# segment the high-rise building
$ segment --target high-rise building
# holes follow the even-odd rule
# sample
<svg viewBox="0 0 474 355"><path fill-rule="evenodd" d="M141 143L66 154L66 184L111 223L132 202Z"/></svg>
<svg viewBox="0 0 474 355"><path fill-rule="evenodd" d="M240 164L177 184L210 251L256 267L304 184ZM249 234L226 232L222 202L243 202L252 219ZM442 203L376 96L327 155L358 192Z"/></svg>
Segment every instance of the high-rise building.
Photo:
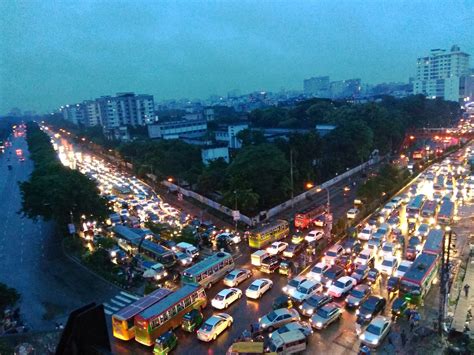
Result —
<svg viewBox="0 0 474 355"><path fill-rule="evenodd" d="M361 92L362 87L361 83L361 79L346 79L348 80L335 81L330 83L331 98L334 99L353 98L358 96Z"/></svg>
<svg viewBox="0 0 474 355"><path fill-rule="evenodd" d="M417 58L417 64L416 79L413 83L413 94L423 94L428 97L433 98L440 97L452 101L459 101L462 97L462 82L465 76L469 74L469 54L461 51L459 46L453 45L449 51L442 49L432 49L428 56Z"/></svg>
<svg viewBox="0 0 474 355"><path fill-rule="evenodd" d="M61 106L60 110L62 113L65 120L77 125L83 125L84 123L85 118L86 114L85 112L84 105L79 103L80 104L68 104L64 106Z"/></svg>
<svg viewBox="0 0 474 355"><path fill-rule="evenodd" d="M314 77L307 79L303 81L304 92L305 94L323 98L330 98L330 80L329 76L322 76L318 77Z"/></svg>

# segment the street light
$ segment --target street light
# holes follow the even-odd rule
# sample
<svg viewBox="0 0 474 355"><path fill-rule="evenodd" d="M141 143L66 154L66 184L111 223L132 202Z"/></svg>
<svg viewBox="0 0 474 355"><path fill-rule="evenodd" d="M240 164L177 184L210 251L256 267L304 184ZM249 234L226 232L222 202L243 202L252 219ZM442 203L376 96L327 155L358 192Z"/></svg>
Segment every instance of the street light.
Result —
<svg viewBox="0 0 474 355"><path fill-rule="evenodd" d="M311 182L307 182L306 184L306 188L309 189L313 188L314 186L315 185Z"/></svg>

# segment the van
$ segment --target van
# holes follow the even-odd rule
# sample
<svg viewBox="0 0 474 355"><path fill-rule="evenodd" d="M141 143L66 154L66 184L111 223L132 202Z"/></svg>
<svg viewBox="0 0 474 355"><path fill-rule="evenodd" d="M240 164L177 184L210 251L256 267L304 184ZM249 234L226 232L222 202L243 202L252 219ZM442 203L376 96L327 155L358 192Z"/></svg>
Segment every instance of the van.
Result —
<svg viewBox="0 0 474 355"><path fill-rule="evenodd" d="M255 266L261 266L262 262L262 260L266 258L269 254L267 251L263 250L259 250L251 254L251 264Z"/></svg>
<svg viewBox="0 0 474 355"><path fill-rule="evenodd" d="M199 255L199 250L193 245L189 243L183 242L181 242L177 244L176 247L177 250L182 252L194 259L195 257L196 259Z"/></svg>
<svg viewBox="0 0 474 355"><path fill-rule="evenodd" d="M269 346L269 350L274 353L279 354L289 354L300 353L305 351L307 347L307 340L305 335L299 330L291 330L291 331L279 334L277 333L272 334Z"/></svg>

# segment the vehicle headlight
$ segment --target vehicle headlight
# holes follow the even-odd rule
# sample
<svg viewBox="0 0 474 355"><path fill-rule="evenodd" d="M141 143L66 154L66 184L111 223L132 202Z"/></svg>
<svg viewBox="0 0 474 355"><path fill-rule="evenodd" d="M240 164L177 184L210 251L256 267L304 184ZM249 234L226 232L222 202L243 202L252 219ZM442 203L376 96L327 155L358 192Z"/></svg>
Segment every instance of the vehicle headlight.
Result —
<svg viewBox="0 0 474 355"><path fill-rule="evenodd" d="M361 334L360 337L361 340L364 340L365 338L365 334Z"/></svg>
<svg viewBox="0 0 474 355"><path fill-rule="evenodd" d="M313 309L310 309L306 312L311 315L312 313L313 315Z"/></svg>
<svg viewBox="0 0 474 355"><path fill-rule="evenodd" d="M370 313L369 315L368 313L365 317L366 319L370 319L371 317Z"/></svg>
<svg viewBox="0 0 474 355"><path fill-rule="evenodd" d="M284 286L282 289L283 292L287 292L288 288L287 286Z"/></svg>
<svg viewBox="0 0 474 355"><path fill-rule="evenodd" d="M361 312L359 310L356 310L356 315L357 315Z"/></svg>
<svg viewBox="0 0 474 355"><path fill-rule="evenodd" d="M354 305L357 306L361 303L359 302L355 302Z"/></svg>
<svg viewBox="0 0 474 355"><path fill-rule="evenodd" d="M300 304L299 309L302 310L303 308L302 304L301 306Z"/></svg>
<svg viewBox="0 0 474 355"><path fill-rule="evenodd" d="M375 339L370 342L373 344L377 344L379 340L377 339Z"/></svg>
<svg viewBox="0 0 474 355"><path fill-rule="evenodd" d="M321 327L322 327L322 323L320 322L318 322L317 321L316 326Z"/></svg>
<svg viewBox="0 0 474 355"><path fill-rule="evenodd" d="M168 274L165 270L164 275L165 276L169 275Z"/></svg>

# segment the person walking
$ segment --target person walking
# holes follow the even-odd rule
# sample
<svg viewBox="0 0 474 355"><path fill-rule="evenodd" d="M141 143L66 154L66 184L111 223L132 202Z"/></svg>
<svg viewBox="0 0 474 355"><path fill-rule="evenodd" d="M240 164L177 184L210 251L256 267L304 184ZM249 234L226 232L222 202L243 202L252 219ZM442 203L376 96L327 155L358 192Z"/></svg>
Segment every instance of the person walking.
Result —
<svg viewBox="0 0 474 355"><path fill-rule="evenodd" d="M469 292L469 288L470 288L469 284L465 284L464 287L465 296L467 299Z"/></svg>
<svg viewBox="0 0 474 355"><path fill-rule="evenodd" d="M404 329L403 329L400 336L401 336L401 338L402 346L404 347L406 343L407 339L407 337Z"/></svg>

